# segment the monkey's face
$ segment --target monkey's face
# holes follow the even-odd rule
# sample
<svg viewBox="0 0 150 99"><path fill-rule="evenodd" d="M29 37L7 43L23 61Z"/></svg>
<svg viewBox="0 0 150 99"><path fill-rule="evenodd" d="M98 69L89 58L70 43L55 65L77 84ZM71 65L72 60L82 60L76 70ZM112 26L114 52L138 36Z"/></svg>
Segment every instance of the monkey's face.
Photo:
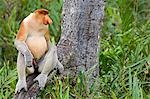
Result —
<svg viewBox="0 0 150 99"><path fill-rule="evenodd" d="M52 24L52 20L51 19L48 15L48 10L44 9L39 9L34 12L36 16L37 21L41 24L48 25L48 24Z"/></svg>

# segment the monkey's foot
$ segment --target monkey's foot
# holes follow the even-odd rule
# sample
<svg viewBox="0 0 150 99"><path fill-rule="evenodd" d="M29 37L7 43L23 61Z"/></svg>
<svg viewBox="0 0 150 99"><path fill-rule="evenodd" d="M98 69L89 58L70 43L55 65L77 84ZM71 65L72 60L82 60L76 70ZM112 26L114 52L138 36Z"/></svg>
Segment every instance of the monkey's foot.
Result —
<svg viewBox="0 0 150 99"><path fill-rule="evenodd" d="M39 74L34 80L34 81L38 81L40 89L42 90L45 86L47 79L47 75L43 74Z"/></svg>
<svg viewBox="0 0 150 99"><path fill-rule="evenodd" d="M23 89L24 88L26 92L27 90L27 85L25 80L18 80L17 84L16 85L15 93L19 92L18 93L22 90L20 89Z"/></svg>

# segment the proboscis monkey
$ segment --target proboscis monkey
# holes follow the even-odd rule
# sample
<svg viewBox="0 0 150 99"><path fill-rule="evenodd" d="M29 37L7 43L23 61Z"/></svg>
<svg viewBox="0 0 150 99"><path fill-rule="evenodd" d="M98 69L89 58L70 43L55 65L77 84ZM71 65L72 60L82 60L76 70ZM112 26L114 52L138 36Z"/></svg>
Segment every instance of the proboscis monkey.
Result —
<svg viewBox="0 0 150 99"><path fill-rule="evenodd" d="M62 73L64 69L62 64L58 61L57 53L57 49L56 45L50 42L50 37L48 29L48 25L53 23L52 22L52 21L48 15L48 10L44 9L39 9L37 10L36 10L28 16L23 20L20 26L20 28L16 36L15 42L15 46L19 52L18 53L17 63L18 81L17 83L15 93L20 92L20 90L24 88L27 92L26 75L26 68L30 73L34 73L35 71L35 65L37 66L36 68L39 73L40 71L40 73L34 80L34 81L38 81L40 89L41 88L43 88L45 86L47 79L48 74L55 68L58 68L60 73Z"/></svg>

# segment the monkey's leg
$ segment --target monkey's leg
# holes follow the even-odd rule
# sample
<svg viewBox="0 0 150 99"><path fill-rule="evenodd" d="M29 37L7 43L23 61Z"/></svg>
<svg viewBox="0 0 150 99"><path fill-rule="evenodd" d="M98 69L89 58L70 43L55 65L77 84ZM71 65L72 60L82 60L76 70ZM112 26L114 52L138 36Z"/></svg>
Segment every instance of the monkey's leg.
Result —
<svg viewBox="0 0 150 99"><path fill-rule="evenodd" d="M52 67L52 70L55 68L59 70L59 73L62 73L64 70L64 68L60 61L57 59L56 66ZM43 60L43 61L38 64L41 64L37 66L39 66L38 71L41 72L42 72L46 59Z"/></svg>
<svg viewBox="0 0 150 99"><path fill-rule="evenodd" d="M25 68L26 70L25 61L23 56L19 51L17 61L17 67L18 77L18 81L16 85L16 91L15 89L16 94L18 91L19 93L22 88L23 88L27 91L26 77Z"/></svg>
<svg viewBox="0 0 150 99"><path fill-rule="evenodd" d="M57 59L58 61L57 56L57 49L55 45L52 45L48 52L46 54L43 60L38 64L39 68L39 72L40 72L42 73L38 75L35 79L36 82L36 79L39 83L39 86L41 89L45 86L47 79L48 74L55 68L57 64Z"/></svg>
<svg viewBox="0 0 150 99"><path fill-rule="evenodd" d="M42 71L46 64L48 65L48 66L52 64L53 61L54 65L53 65L48 68L51 68L50 71L54 69L55 68L59 70L59 73L62 73L64 71L64 67L63 66L58 59L57 52L57 47L54 45L50 44L49 45L49 49L45 56L43 57L38 65L39 66L38 71L41 72L42 72ZM56 66L55 63L55 61L56 62ZM52 45L52 47L50 46Z"/></svg>

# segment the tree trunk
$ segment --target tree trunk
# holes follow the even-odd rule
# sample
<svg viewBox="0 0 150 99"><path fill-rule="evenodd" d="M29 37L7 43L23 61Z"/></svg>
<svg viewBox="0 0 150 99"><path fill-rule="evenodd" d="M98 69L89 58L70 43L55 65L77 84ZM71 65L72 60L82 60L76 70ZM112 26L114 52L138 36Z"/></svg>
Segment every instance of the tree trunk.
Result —
<svg viewBox="0 0 150 99"><path fill-rule="evenodd" d="M80 72L81 71L86 71L90 68L95 65L98 65L93 74L93 76L95 76L99 74L98 59L98 52L99 38L100 28L104 14L104 1L102 0L64 0L63 13L62 11L63 16L62 31L62 35L60 40L58 44L58 53L59 59L64 65L66 69L67 70L74 76Z"/></svg>
<svg viewBox="0 0 150 99"><path fill-rule="evenodd" d="M102 0L64 0L63 13L62 11L63 16L62 31L62 35L60 40L57 46L58 48L58 55L59 59L61 62L65 67L65 72L70 74L71 76L75 76L81 71L85 72L86 71L92 67L92 66L97 65L96 69L95 70L92 74L93 78L99 74L98 60L99 34L101 29L100 27L103 19L104 13L104 1ZM36 83L31 83L33 78L35 78L37 74L34 74L26 78L30 80L27 83L29 87L27 93L22 90L20 94L15 94L15 99L29 99L30 97L34 97L31 99L36 99L37 96L39 92L38 84Z"/></svg>

